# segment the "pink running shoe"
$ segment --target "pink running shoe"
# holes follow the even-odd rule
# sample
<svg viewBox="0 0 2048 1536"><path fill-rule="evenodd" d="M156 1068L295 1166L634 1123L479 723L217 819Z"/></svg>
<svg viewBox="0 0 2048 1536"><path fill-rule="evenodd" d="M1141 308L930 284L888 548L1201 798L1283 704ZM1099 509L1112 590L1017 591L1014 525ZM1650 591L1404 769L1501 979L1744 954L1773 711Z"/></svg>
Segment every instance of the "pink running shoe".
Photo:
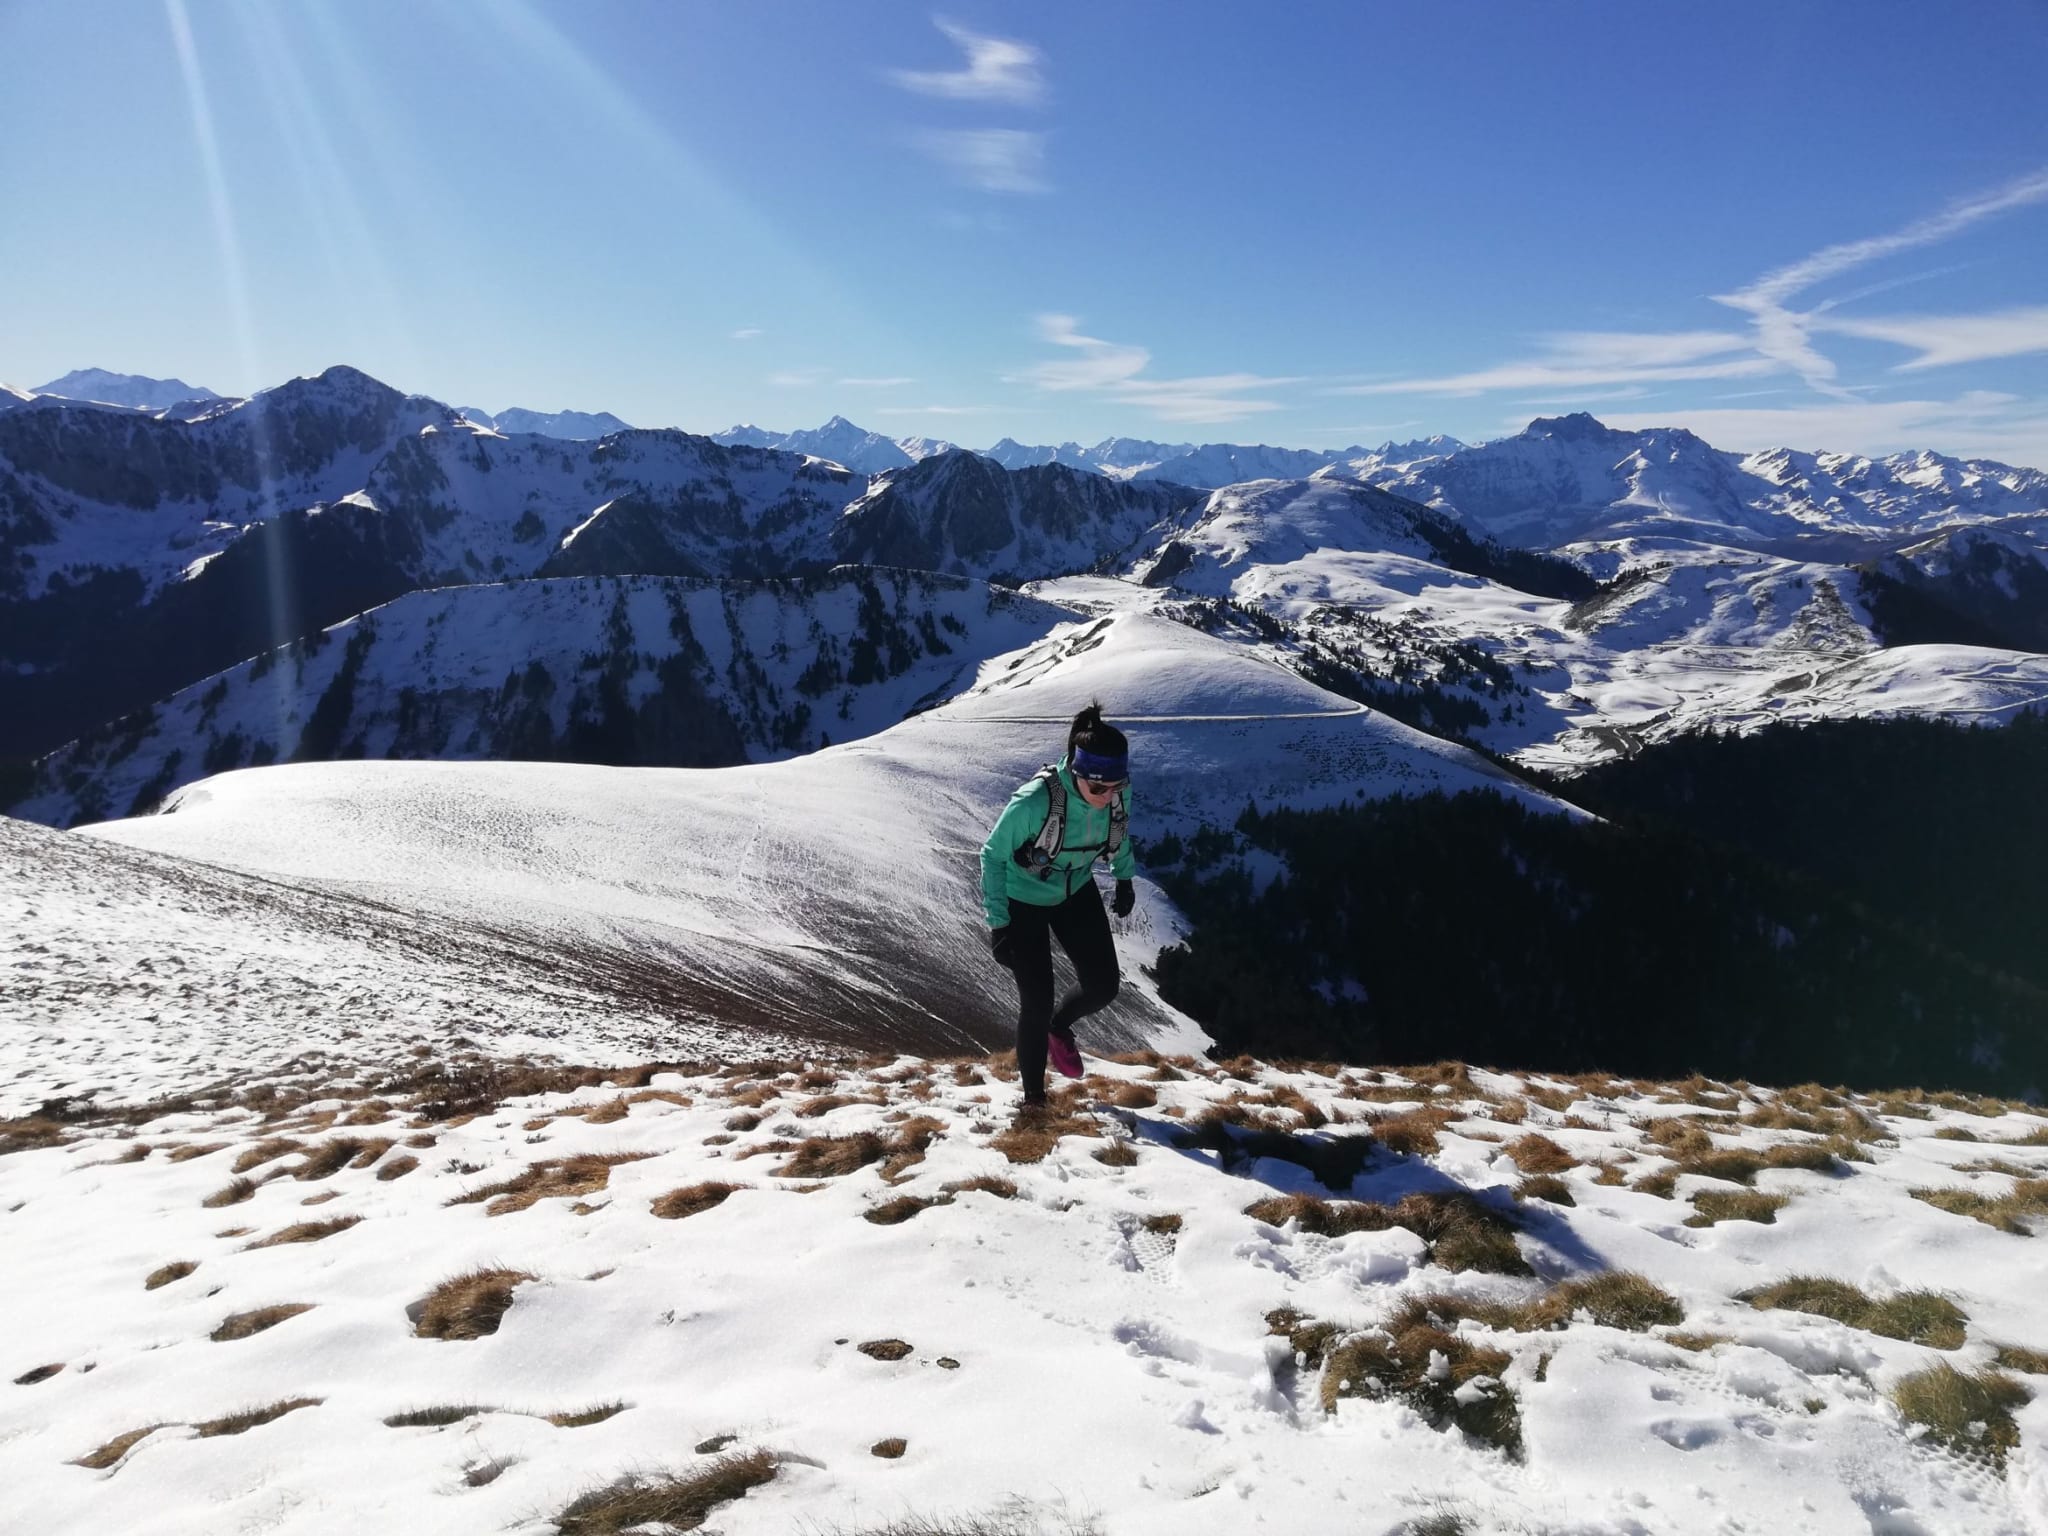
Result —
<svg viewBox="0 0 2048 1536"><path fill-rule="evenodd" d="M1048 1038L1048 1055L1051 1066L1064 1077L1079 1079L1085 1072L1080 1053L1074 1040L1069 1036L1050 1034Z"/></svg>

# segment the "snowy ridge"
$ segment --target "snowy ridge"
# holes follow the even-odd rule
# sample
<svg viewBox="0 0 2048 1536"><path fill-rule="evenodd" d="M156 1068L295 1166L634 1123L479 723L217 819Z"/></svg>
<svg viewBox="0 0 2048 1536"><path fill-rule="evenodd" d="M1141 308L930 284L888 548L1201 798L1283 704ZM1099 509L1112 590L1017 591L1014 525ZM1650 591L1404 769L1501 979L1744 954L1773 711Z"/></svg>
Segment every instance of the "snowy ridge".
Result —
<svg viewBox="0 0 2048 1536"><path fill-rule="evenodd" d="M33 393L83 401L104 403L160 412L187 405L223 399L214 391L176 379L159 379L92 368L76 370L36 388Z"/></svg>
<svg viewBox="0 0 2048 1536"><path fill-rule="evenodd" d="M632 430L628 423L608 412L589 413L575 411L541 412L513 407L493 414L471 407L462 407L459 412L466 420L501 433L527 433L576 440L596 439L615 432Z"/></svg>
<svg viewBox="0 0 2048 1536"><path fill-rule="evenodd" d="M286 1094L173 1108L0 1160L12 1245L0 1292L10 1317L0 1459L11 1488L52 1527L154 1534L227 1524L541 1536L590 1491L686 1477L749 1454L755 1475L706 1510L721 1531L756 1536L1010 1511L1003 1529L1168 1536L1274 1526L1388 1531L1455 1517L1467 1531L1700 1536L1740 1529L1818 1536L1871 1528L2001 1536L2037 1526L2048 1406L2025 1376L2002 1423L1936 1437L1903 1417L1891 1394L1930 1367L1983 1368L2004 1345L2041 1347L2033 1239L1913 1198L1923 1188L1994 1200L2048 1170L2038 1112L1955 1096L1901 1099L1423 1069L1295 1071L1154 1055L1096 1059L1047 1130L1003 1130L1016 1089L1000 1065L909 1056L867 1065L790 1060L522 1083L302 1070ZM1827 1276L1861 1306L1927 1322L1839 1321L1751 1295L1792 1275ZM482 1267L501 1273L488 1308L436 1288ZM1754 1190L1696 1168L1749 1168ZM1447 1237L1432 1217L1450 1209L1472 1225Z"/></svg>
<svg viewBox="0 0 2048 1536"><path fill-rule="evenodd" d="M155 707L145 725L97 734L41 762L38 787L12 813L59 827L141 813L187 782L235 768L306 758L581 759L702 766L770 760L875 732L971 683L978 663L1036 640L1071 613L976 582L862 567L806 581L766 584L641 577L544 580L419 591L193 685Z"/></svg>

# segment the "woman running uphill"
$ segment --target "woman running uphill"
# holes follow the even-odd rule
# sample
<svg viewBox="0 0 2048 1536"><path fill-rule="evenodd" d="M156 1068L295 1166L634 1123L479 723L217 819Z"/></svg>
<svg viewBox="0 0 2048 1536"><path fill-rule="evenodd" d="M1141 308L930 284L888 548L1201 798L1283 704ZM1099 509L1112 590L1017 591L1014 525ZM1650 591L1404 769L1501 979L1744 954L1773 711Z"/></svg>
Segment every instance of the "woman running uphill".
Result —
<svg viewBox="0 0 2048 1536"><path fill-rule="evenodd" d="M1044 1109L1047 1050L1057 1071L1074 1078L1084 1071L1072 1029L1077 1020L1113 1001L1119 989L1119 967L1107 915L1091 869L1097 857L1108 858L1115 883L1113 909L1120 918L1132 909L1134 862L1126 833L1129 794L1128 743L1123 733L1105 722L1098 702L1081 711L1071 724L1065 760L1034 775L1009 801L982 848L982 891L994 958L1014 973L1019 993L1017 1053L1025 1111ZM1054 1008L1050 938L1056 935L1075 967L1078 986Z"/></svg>

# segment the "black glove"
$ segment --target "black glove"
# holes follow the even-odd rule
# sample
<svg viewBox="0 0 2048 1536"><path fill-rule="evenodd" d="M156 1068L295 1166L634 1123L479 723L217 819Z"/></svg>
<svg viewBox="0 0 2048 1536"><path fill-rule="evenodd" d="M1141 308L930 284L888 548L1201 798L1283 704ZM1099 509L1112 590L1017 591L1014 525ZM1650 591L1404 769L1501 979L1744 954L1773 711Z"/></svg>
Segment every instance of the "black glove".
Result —
<svg viewBox="0 0 2048 1536"><path fill-rule="evenodd" d="M1012 968L1014 964L1014 939L1009 925L990 930L990 938L992 953L996 962L1006 968Z"/></svg>
<svg viewBox="0 0 2048 1536"><path fill-rule="evenodd" d="M1115 882L1115 886L1111 909L1115 916L1123 917L1129 914L1133 908L1135 901L1133 882L1128 879L1120 879Z"/></svg>

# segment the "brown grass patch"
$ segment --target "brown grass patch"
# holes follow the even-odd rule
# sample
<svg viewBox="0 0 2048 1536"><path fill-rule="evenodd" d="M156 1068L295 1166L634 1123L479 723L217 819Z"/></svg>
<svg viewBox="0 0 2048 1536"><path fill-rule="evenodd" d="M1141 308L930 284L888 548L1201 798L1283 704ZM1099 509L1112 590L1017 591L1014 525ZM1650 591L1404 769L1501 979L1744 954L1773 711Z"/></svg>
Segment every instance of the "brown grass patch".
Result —
<svg viewBox="0 0 2048 1536"><path fill-rule="evenodd" d="M634 1474L610 1486L585 1493L569 1504L556 1518L559 1536L612 1536L629 1528L661 1526L685 1531L699 1527L717 1506L742 1498L750 1490L773 1480L780 1467L773 1453L758 1451L724 1456L710 1466L689 1474Z"/></svg>
<svg viewBox="0 0 2048 1536"><path fill-rule="evenodd" d="M928 1208L953 1203L950 1195L926 1197L903 1195L871 1206L863 1212L864 1220L877 1225L896 1225L907 1221Z"/></svg>
<svg viewBox="0 0 2048 1536"><path fill-rule="evenodd" d="M273 1421L299 1409L318 1405L324 1400L316 1398L296 1398L247 1409L215 1419L199 1422L192 1426L200 1437L214 1437L238 1434Z"/></svg>
<svg viewBox="0 0 2048 1536"><path fill-rule="evenodd" d="M1514 1161L1518 1169L1525 1174L1557 1174L1579 1165L1581 1159L1553 1140L1538 1133L1530 1133L1506 1145L1504 1150Z"/></svg>
<svg viewBox="0 0 2048 1536"><path fill-rule="evenodd" d="M1662 1342L1692 1353L1703 1353L1721 1344L1736 1342L1732 1335L1713 1332L1696 1332L1682 1331L1662 1335Z"/></svg>
<svg viewBox="0 0 2048 1536"><path fill-rule="evenodd" d="M557 1427L568 1428L585 1427L603 1422L626 1410L630 1405L622 1401L612 1401L581 1410L557 1412L543 1415L547 1422Z"/></svg>
<svg viewBox="0 0 2048 1536"><path fill-rule="evenodd" d="M105 1470L116 1465L138 1442L164 1425L154 1424L118 1435L86 1455L74 1460L71 1464L95 1470Z"/></svg>
<svg viewBox="0 0 2048 1536"><path fill-rule="evenodd" d="M912 1353L913 1347L906 1341L892 1338L866 1341L856 1346L859 1352L879 1361L891 1362L903 1359Z"/></svg>
<svg viewBox="0 0 2048 1536"><path fill-rule="evenodd" d="M1643 1175L1628 1187L1635 1191L1666 1199L1672 1198L1679 1171L1674 1167L1667 1167Z"/></svg>
<svg viewBox="0 0 2048 1536"><path fill-rule="evenodd" d="M1790 1196L1754 1192L1704 1191L1693 1196L1694 1214L1685 1219L1684 1225L1695 1228L1709 1228L1722 1221L1746 1221L1774 1225L1776 1212L1790 1203Z"/></svg>
<svg viewBox="0 0 2048 1536"><path fill-rule="evenodd" d="M902 1437L890 1437L875 1442L870 1448L871 1455L884 1459L899 1459L907 1452L907 1440Z"/></svg>
<svg viewBox="0 0 2048 1536"><path fill-rule="evenodd" d="M65 1368L63 1361L35 1367L13 1379L13 1385L26 1386L37 1384L53 1377Z"/></svg>
<svg viewBox="0 0 2048 1536"><path fill-rule="evenodd" d="M494 1334L511 1305L516 1286L538 1279L531 1273L501 1268L480 1268L444 1281L411 1309L416 1337L444 1340L471 1340Z"/></svg>
<svg viewBox="0 0 2048 1536"><path fill-rule="evenodd" d="M1112 1141L1109 1145L1091 1153L1095 1160L1108 1166L1117 1167L1128 1167L1136 1165L1139 1159L1135 1145L1129 1140L1120 1138Z"/></svg>
<svg viewBox="0 0 2048 1536"><path fill-rule="evenodd" d="M1562 1206L1575 1207L1576 1202L1570 1187L1563 1179L1551 1174L1540 1174L1523 1179L1514 1189L1515 1199L1524 1201L1535 1199Z"/></svg>
<svg viewBox="0 0 2048 1536"><path fill-rule="evenodd" d="M238 1177L203 1199L201 1203L204 1208L220 1208L251 1199L258 1185L246 1177Z"/></svg>
<svg viewBox="0 0 2048 1536"><path fill-rule="evenodd" d="M43 1115L0 1120L0 1155L26 1150L51 1147L61 1144L67 1139L68 1131L63 1121Z"/></svg>
<svg viewBox="0 0 2048 1536"><path fill-rule="evenodd" d="M283 1245L319 1241L361 1223L361 1216L349 1215L323 1221L294 1224L246 1246L244 1252Z"/></svg>
<svg viewBox="0 0 2048 1536"><path fill-rule="evenodd" d="M1293 1219L1302 1230L1329 1236L1402 1227L1419 1235L1430 1245L1429 1261L1449 1270L1521 1275L1533 1273L1515 1245L1513 1223L1467 1193L1413 1193L1392 1206L1372 1202L1326 1201L1307 1195L1276 1196L1247 1207L1246 1214L1276 1226Z"/></svg>
<svg viewBox="0 0 2048 1536"><path fill-rule="evenodd" d="M1157 1090L1147 1083L1131 1082L1121 1084L1111 1096L1110 1102L1117 1107L1134 1110L1154 1107L1158 1101Z"/></svg>
<svg viewBox="0 0 2048 1536"><path fill-rule="evenodd" d="M438 1407L405 1411L385 1417L382 1422L388 1427L397 1428L423 1427L442 1428L483 1414L504 1411L496 1408L483 1405L450 1405Z"/></svg>
<svg viewBox="0 0 2048 1536"><path fill-rule="evenodd" d="M1513 1460L1521 1459L1522 1445L1519 1406L1514 1393L1501 1381L1511 1361L1504 1351L1476 1346L1464 1337L1421 1322L1398 1320L1385 1330L1351 1337L1328 1349L1318 1394L1325 1412L1331 1412L1346 1398L1403 1401L1435 1428L1455 1428L1504 1451Z"/></svg>
<svg viewBox="0 0 2048 1536"><path fill-rule="evenodd" d="M1825 1317L1868 1332L1944 1350L1959 1348L1965 1342L1967 1316L1953 1301L1937 1292L1908 1290L1876 1302L1854 1284L1824 1276L1795 1276L1737 1296L1757 1309L1785 1309Z"/></svg>
<svg viewBox="0 0 2048 1536"><path fill-rule="evenodd" d="M943 1186L944 1192L951 1194L971 1192L985 1192L1001 1199L1014 1199L1018 1195L1017 1187L1011 1180L995 1175L982 1175L968 1180L951 1182Z"/></svg>
<svg viewBox="0 0 2048 1536"><path fill-rule="evenodd" d="M544 1199L587 1196L607 1189L611 1168L653 1155L646 1153L619 1153L611 1154L586 1154L534 1163L511 1178L453 1198L448 1205L487 1202L486 1214L493 1217L525 1210Z"/></svg>
<svg viewBox="0 0 2048 1536"><path fill-rule="evenodd" d="M237 1156L232 1165L232 1172L242 1174L285 1155L305 1149L305 1143L289 1137L271 1137L258 1142L247 1148Z"/></svg>
<svg viewBox="0 0 2048 1536"><path fill-rule="evenodd" d="M231 1143L223 1142L189 1144L172 1148L167 1155L168 1162L179 1163L210 1155L215 1152L225 1149Z"/></svg>
<svg viewBox="0 0 2048 1536"><path fill-rule="evenodd" d="M388 1138L337 1137L309 1149L304 1160L288 1171L293 1178L303 1181L323 1180L346 1167L369 1168L395 1144Z"/></svg>
<svg viewBox="0 0 2048 1536"><path fill-rule="evenodd" d="M651 1206L652 1214L663 1219L680 1219L713 1209L744 1186L718 1181L706 1181L676 1189L655 1198Z"/></svg>
<svg viewBox="0 0 2048 1536"><path fill-rule="evenodd" d="M1968 1375L1943 1362L1902 1379L1892 1388L1891 1397L1905 1419L1925 1426L1931 1439L1957 1452L1984 1452L2002 1470L2007 1453L2019 1443L2019 1432L2010 1411L2030 1400L2026 1386L1993 1368Z"/></svg>
<svg viewBox="0 0 2048 1536"><path fill-rule="evenodd" d="M2002 1345L1997 1347L1992 1362L2000 1368L2030 1374L2048 1374L2048 1351L2013 1345Z"/></svg>
<svg viewBox="0 0 2048 1536"><path fill-rule="evenodd" d="M1064 1136L1103 1137L1103 1128L1093 1117L1073 1113L1077 1096L1067 1090L1057 1090L1049 1094L1046 1112L1038 1116L1020 1114L1012 1123L991 1138L989 1145L1013 1164L1041 1163Z"/></svg>
<svg viewBox="0 0 2048 1536"><path fill-rule="evenodd" d="M164 1265L153 1271L145 1280L145 1290L154 1290L188 1276L199 1267L196 1261L175 1261Z"/></svg>
<svg viewBox="0 0 2048 1536"><path fill-rule="evenodd" d="M1439 1151L1439 1135L1456 1116L1451 1110L1434 1106L1427 1106L1406 1112L1372 1121L1372 1134L1382 1144L1397 1154L1412 1156L1429 1156Z"/></svg>
<svg viewBox="0 0 2048 1536"><path fill-rule="evenodd" d="M228 1315L208 1336L214 1343L243 1339L265 1331L290 1318L312 1310L312 1304L280 1304Z"/></svg>
<svg viewBox="0 0 2048 1536"><path fill-rule="evenodd" d="M402 1154L385 1162L379 1167L376 1176L379 1181L389 1182L402 1177L417 1169L420 1160L409 1154Z"/></svg>
<svg viewBox="0 0 2048 1536"><path fill-rule="evenodd" d="M629 1115L630 1106L623 1094L600 1102L580 1111L582 1117L587 1124L609 1124L625 1119ZM564 1113L576 1113L579 1111L571 1110Z"/></svg>
<svg viewBox="0 0 2048 1536"><path fill-rule="evenodd" d="M2048 1178L2018 1179L2011 1190L2002 1195L1990 1195L1966 1189L1915 1188L1908 1191L1911 1196L1944 1211L1969 1217L2004 1232L2022 1236L2034 1235L2034 1222L2048 1214Z"/></svg>

